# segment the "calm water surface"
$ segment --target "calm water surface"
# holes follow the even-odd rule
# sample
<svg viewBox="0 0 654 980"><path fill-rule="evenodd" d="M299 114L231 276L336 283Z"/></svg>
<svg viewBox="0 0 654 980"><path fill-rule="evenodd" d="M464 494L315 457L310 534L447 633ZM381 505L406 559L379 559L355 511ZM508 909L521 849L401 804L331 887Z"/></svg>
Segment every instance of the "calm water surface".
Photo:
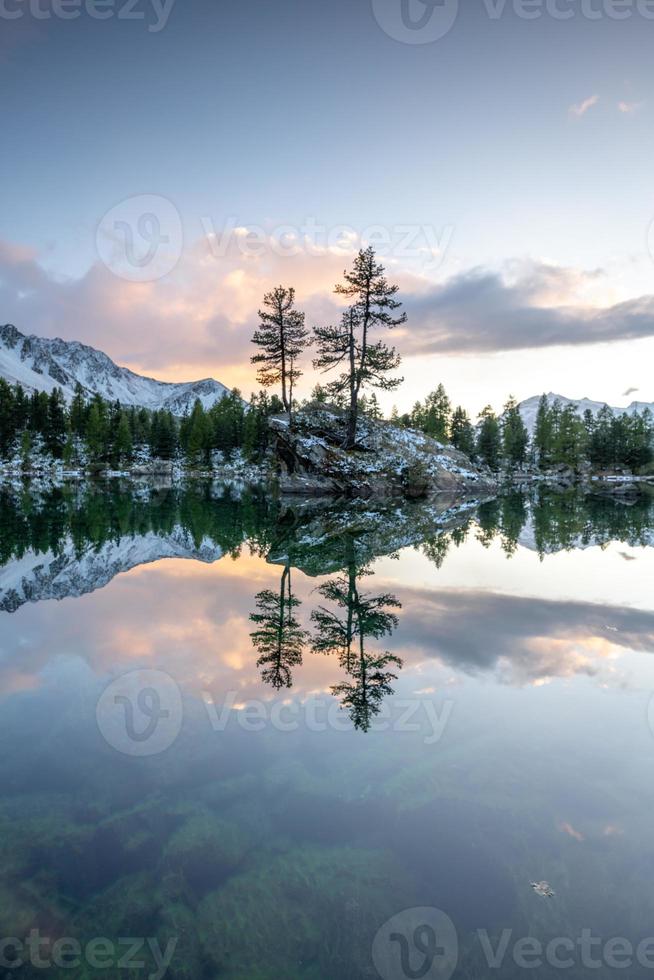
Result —
<svg viewBox="0 0 654 980"><path fill-rule="evenodd" d="M422 508L376 514L368 507L277 511L266 497L214 491L135 491L118 487L0 496L0 789L0 957L7 976L223 978L230 980L334 980L476 977L654 977L654 833L654 711L648 709L654 685L654 502L648 497L620 500L541 492L530 499L516 494L445 516L442 530ZM530 883L547 881L554 895L537 894Z"/></svg>

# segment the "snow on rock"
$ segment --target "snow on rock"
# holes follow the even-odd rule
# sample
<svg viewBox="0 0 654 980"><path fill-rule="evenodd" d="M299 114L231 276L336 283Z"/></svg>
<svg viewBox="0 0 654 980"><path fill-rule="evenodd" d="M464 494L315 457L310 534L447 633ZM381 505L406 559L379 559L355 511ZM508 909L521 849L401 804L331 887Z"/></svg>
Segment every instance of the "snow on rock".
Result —
<svg viewBox="0 0 654 980"><path fill-rule="evenodd" d="M36 390L50 392L57 387L61 388L67 401L72 399L76 383L80 383L87 394L98 394L110 401L120 400L123 405L142 407L152 410L166 409L180 416L191 410L197 398L207 410L230 392L227 387L210 378L191 382L169 383L142 376L115 364L106 354L78 342L24 335L12 325L0 326L0 375L11 384L19 383L28 391Z"/></svg>
<svg viewBox="0 0 654 980"><path fill-rule="evenodd" d="M331 406L314 403L298 411L292 431L285 416L275 416L269 422L276 439L275 451L280 473L280 489L286 493L326 495L341 494L353 497L373 497L402 496L415 499L443 492L463 494L494 489L496 484L489 470L476 467L467 456L419 432L362 417L359 424L356 449L348 450L342 448L345 432L345 413Z"/></svg>

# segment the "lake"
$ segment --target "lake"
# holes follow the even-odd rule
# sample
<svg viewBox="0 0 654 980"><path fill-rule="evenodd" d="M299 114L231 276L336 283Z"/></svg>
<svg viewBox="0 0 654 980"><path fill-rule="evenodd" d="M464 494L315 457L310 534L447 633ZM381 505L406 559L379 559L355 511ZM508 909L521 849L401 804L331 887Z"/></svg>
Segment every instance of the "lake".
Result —
<svg viewBox="0 0 654 980"><path fill-rule="evenodd" d="M264 492L206 486L185 490L130 488L117 482L109 486L72 486L48 492L0 491L0 667L1 795L0 963L7 976L264 980L571 977L654 977L654 840L651 827L654 808L654 496L591 495L542 489L434 511L422 504L377 511L370 503L278 505Z"/></svg>

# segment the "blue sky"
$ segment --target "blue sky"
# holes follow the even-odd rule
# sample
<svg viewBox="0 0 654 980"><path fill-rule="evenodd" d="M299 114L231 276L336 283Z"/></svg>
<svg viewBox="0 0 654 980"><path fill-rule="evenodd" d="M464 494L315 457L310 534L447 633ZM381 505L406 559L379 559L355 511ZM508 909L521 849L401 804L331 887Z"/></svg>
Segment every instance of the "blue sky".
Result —
<svg viewBox="0 0 654 980"><path fill-rule="evenodd" d="M127 21L125 0L115 0L109 19L96 20L82 3L75 20L55 16L54 0L4 0L0 5L0 61L3 203L0 212L0 321L14 321L23 332L57 333L102 347L122 363L164 377L197 377L210 373L248 389L249 336L263 290L281 281L296 285L310 317L333 313L329 286L373 225L389 239L379 248L407 297L419 298L421 340L398 338L411 391L440 378L473 410L513 392L523 397L547 388L621 402L620 393L633 385L647 400L654 322L648 301L654 266L648 250L648 228L654 216L652 97L654 6L623 0L547 0L524 8L541 15L533 20L520 16L513 0L494 18L492 0L462 3L452 29L433 43L406 44L391 37L402 0L287 0L240 3L175 0L166 21L151 0L137 0ZM145 195L171 202L184 227L176 266L161 279L130 284L105 265L97 231L109 209ZM485 329L483 303L470 304L465 285L482 275L499 277L500 310L543 309L571 321L575 345L542 342L548 313L526 320L523 349L506 350L501 337L470 345ZM206 230L220 232L228 224L276 235L281 225L302 232L311 221L338 246L319 256L212 252ZM594 343L599 312L636 301L603 344ZM442 302L432 308L425 299L442 288L462 301L461 313L451 317L443 345ZM413 16L428 12L421 0L407 0ZM558 20L548 10L573 11L571 19ZM445 247L435 256L424 250L435 243ZM348 226L339 242L337 225Z"/></svg>

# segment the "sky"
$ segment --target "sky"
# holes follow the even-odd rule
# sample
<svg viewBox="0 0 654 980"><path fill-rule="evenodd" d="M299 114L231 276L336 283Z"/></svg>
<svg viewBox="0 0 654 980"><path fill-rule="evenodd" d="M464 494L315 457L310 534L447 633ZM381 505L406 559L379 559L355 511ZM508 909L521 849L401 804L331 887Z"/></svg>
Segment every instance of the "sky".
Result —
<svg viewBox="0 0 654 980"><path fill-rule="evenodd" d="M654 400L651 380L654 349L654 183L651 172L654 126L654 1L640 0L287 0L228 3L220 0L0 0L0 120L3 148L0 158L0 322L12 322L24 333L79 339L134 370L170 381L214 377L248 393L255 388L251 339L264 293L279 284L294 286L309 325L329 323L340 314L333 288L361 245L374 244L409 316L392 340L403 355L404 386L384 400L405 409L440 382L471 412L549 391L623 404ZM316 379L308 362L299 394L308 394Z"/></svg>

